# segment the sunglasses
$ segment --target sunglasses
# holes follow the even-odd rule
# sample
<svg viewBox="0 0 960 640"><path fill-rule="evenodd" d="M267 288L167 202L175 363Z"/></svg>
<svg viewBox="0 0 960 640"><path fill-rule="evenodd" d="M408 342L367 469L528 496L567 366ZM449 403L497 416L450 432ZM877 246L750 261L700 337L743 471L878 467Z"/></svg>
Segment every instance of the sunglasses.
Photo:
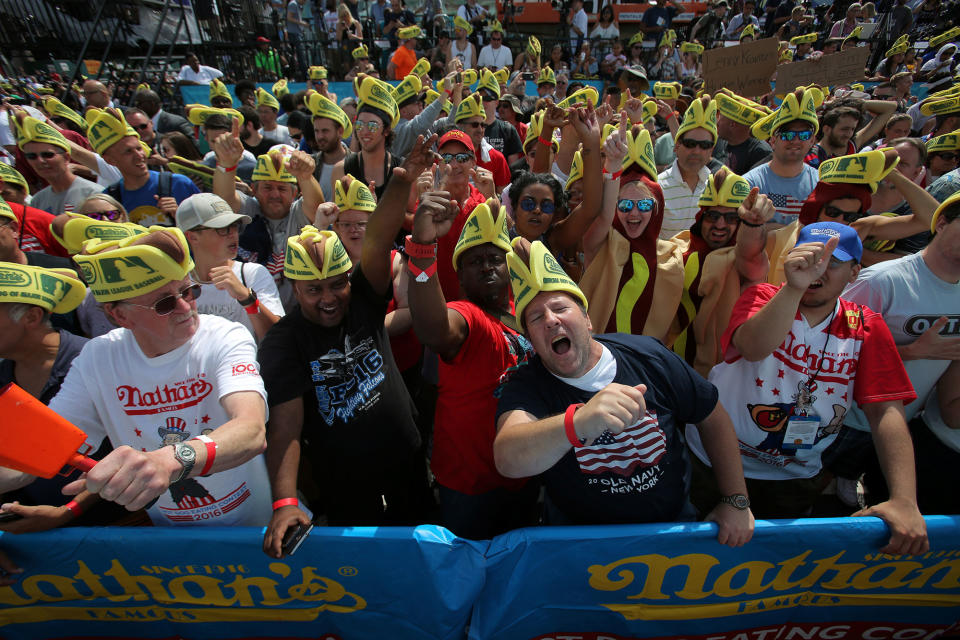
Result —
<svg viewBox="0 0 960 640"><path fill-rule="evenodd" d="M706 150L710 149L714 146L714 142L707 140L697 140L685 138L680 141L681 145L688 149L693 149L698 147L701 149Z"/></svg>
<svg viewBox="0 0 960 640"><path fill-rule="evenodd" d="M120 219L123 212L117 209L103 211L91 212L84 215L97 220L114 222Z"/></svg>
<svg viewBox="0 0 960 640"><path fill-rule="evenodd" d="M463 124L472 128L479 128L483 126L483 122L464 122Z"/></svg>
<svg viewBox="0 0 960 640"><path fill-rule="evenodd" d="M302 133L296 134L290 133L290 138L294 140L301 140L303 136L303 134Z"/></svg>
<svg viewBox="0 0 960 640"><path fill-rule="evenodd" d="M241 221L237 221L225 227L218 228L214 228L199 226L192 229L194 231L202 231L211 230L216 232L220 236L224 237L230 235L233 231L238 231L241 225Z"/></svg>
<svg viewBox="0 0 960 640"><path fill-rule="evenodd" d="M862 217L861 211L849 212L830 205L824 207L824 215L831 218L837 218L842 216L845 222L850 223L854 222Z"/></svg>
<svg viewBox="0 0 960 640"><path fill-rule="evenodd" d="M643 199L639 199L635 201L631 199L618 199L617 206L618 211L625 213L631 212L635 206L639 212L648 212L653 210L655 205L655 200L652 198L647 198Z"/></svg>
<svg viewBox="0 0 960 640"><path fill-rule="evenodd" d="M166 296L158 300L152 305L142 305L135 303L123 301L127 304L148 309L152 309L158 316L164 316L168 315L174 311L177 305L178 300L182 298L186 302L188 303L198 298L201 293L201 286L198 284L192 284L180 290L178 294Z"/></svg>
<svg viewBox="0 0 960 640"><path fill-rule="evenodd" d="M358 131L365 128L370 132L375 132L381 129L383 125L377 121L356 121L356 127Z"/></svg>
<svg viewBox="0 0 960 640"><path fill-rule="evenodd" d="M457 163L462 164L469 162L474 158L473 154L466 152L452 154L451 153L439 154L444 163L451 164L455 159Z"/></svg>
<svg viewBox="0 0 960 640"><path fill-rule="evenodd" d="M481 97L483 102L494 102L499 100L498 96L494 96L485 92L484 91L481 95Z"/></svg>
<svg viewBox="0 0 960 640"><path fill-rule="evenodd" d="M150 125L150 123L144 123L146 124L133 125L132 124L133 128L139 131L144 131L148 129Z"/></svg>
<svg viewBox="0 0 960 640"><path fill-rule="evenodd" d="M949 162L957 160L960 154L949 152L945 152L936 154L934 154L938 156L942 159Z"/></svg>
<svg viewBox="0 0 960 640"><path fill-rule="evenodd" d="M539 208L542 213L546 215L552 215L555 211L555 203L550 200L542 200L538 203L533 197L525 197L520 200L519 204L521 209L527 212L531 212Z"/></svg>
<svg viewBox="0 0 960 640"><path fill-rule="evenodd" d="M41 158L48 160L60 155L65 152L59 151L56 152L52 151L44 151L40 152L24 152L24 157L28 160L35 160Z"/></svg>
<svg viewBox="0 0 960 640"><path fill-rule="evenodd" d="M807 141L811 139L813 135L813 131L806 130L804 131L783 131L778 133L777 136L780 140L788 142L793 141L795 138L801 141Z"/></svg>
<svg viewBox="0 0 960 640"><path fill-rule="evenodd" d="M738 222L739 216L737 212L730 212L722 213L717 211L709 210L704 212L703 217L711 223L717 223L721 217L727 222L725 223L732 225Z"/></svg>

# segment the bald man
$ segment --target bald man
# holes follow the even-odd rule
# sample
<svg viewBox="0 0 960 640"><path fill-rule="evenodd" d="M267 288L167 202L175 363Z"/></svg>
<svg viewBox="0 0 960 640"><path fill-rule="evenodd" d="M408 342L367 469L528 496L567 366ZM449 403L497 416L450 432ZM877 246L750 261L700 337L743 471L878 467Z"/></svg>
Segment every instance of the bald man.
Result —
<svg viewBox="0 0 960 640"><path fill-rule="evenodd" d="M85 81L82 87L82 93L87 105L92 107L103 108L114 106L111 97L111 92L104 84L96 80L90 79Z"/></svg>

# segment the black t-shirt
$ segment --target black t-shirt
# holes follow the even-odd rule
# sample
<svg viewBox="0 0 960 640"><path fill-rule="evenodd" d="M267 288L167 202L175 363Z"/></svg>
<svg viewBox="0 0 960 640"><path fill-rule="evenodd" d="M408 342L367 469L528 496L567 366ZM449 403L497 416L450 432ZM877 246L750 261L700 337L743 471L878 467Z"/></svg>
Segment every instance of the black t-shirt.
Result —
<svg viewBox="0 0 960 640"><path fill-rule="evenodd" d="M730 145L725 139L720 139L715 147L714 157L724 164L734 173L742 176L751 169L770 160L772 156L772 150L768 143L757 139L751 136L744 142L738 145Z"/></svg>
<svg viewBox="0 0 960 640"><path fill-rule="evenodd" d="M260 347L258 357L270 407L301 397L304 405L303 437L305 441L304 457L311 461L314 475L322 492L332 491L342 495L355 489L361 491L390 479L383 477L383 470L408 461L421 444L415 421L415 409L394 360L384 325L387 305L391 292L376 294L358 266L351 275L351 300L344 321L336 328L325 328L308 321L298 305L269 330Z"/></svg>
<svg viewBox="0 0 960 640"><path fill-rule="evenodd" d="M603 524L675 521L688 504L688 456L683 435L685 424L700 422L708 416L718 402L718 391L679 357L654 338L622 334L607 334L594 337L611 351L618 365L614 382L631 386L646 384L647 418L614 438L608 433L582 447L572 449L551 468L542 474L549 498L573 524ZM534 357L514 372L502 388L496 416L517 409L527 411L539 419L562 413L570 404L587 402L595 393L578 389L558 379L544 367L539 357Z"/></svg>
<svg viewBox="0 0 960 640"><path fill-rule="evenodd" d="M492 146L506 157L515 154L523 154L522 143L514 126L501 120L497 119L486 127L484 136L490 144Z"/></svg>
<svg viewBox="0 0 960 640"><path fill-rule="evenodd" d="M256 157L267 153L270 148L278 144L275 140L263 137L260 142L260 143L255 146L248 145L245 141L241 141L245 149L250 152Z"/></svg>

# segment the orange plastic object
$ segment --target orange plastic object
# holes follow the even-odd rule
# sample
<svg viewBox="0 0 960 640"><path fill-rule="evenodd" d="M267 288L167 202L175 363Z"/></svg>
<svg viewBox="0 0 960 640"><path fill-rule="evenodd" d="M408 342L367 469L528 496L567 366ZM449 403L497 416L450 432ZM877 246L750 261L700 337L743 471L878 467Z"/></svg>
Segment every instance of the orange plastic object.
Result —
<svg viewBox="0 0 960 640"><path fill-rule="evenodd" d="M68 464L84 471L93 467L95 461L76 452L86 440L86 434L15 384L10 382L0 390L0 464L2 466L45 478L51 478Z"/></svg>

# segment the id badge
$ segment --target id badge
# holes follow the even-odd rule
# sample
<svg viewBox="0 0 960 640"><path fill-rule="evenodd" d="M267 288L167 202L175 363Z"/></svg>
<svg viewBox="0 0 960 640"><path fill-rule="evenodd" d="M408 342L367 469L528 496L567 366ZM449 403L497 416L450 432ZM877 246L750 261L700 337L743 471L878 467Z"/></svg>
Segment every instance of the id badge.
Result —
<svg viewBox="0 0 960 640"><path fill-rule="evenodd" d="M809 449L813 446L820 424L820 418L816 415L808 415L806 416L794 416L789 418L784 438L783 445L783 449Z"/></svg>

